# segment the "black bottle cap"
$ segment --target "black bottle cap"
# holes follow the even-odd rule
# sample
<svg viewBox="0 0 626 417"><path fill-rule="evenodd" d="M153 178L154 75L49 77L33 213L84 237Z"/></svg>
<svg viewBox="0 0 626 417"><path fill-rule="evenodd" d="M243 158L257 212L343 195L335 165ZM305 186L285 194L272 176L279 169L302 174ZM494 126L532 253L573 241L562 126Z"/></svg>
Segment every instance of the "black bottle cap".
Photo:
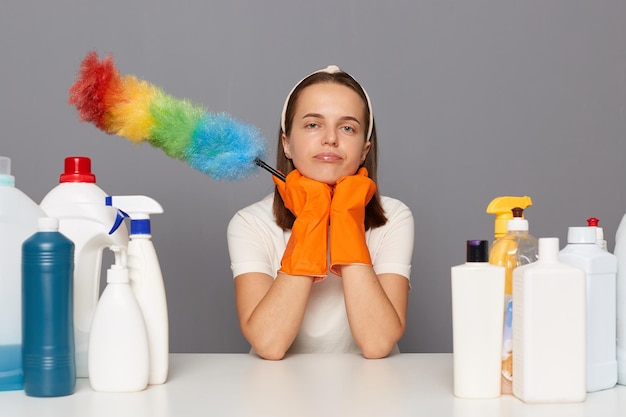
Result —
<svg viewBox="0 0 626 417"><path fill-rule="evenodd" d="M468 240L466 244L466 262L488 262L488 240Z"/></svg>

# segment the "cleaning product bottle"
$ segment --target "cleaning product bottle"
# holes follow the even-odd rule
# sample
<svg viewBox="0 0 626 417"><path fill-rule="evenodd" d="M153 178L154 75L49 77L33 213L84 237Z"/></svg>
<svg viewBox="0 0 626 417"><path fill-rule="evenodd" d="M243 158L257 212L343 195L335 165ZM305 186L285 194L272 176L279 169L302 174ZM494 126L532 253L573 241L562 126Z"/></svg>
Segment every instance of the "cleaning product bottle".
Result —
<svg viewBox="0 0 626 417"><path fill-rule="evenodd" d="M512 278L513 270L519 266L535 262L538 257L538 240L529 233L529 221L523 218L523 208L516 207L511 210L513 218L507 222L508 232L493 243L489 255L489 262L494 265L505 267L505 276L504 319L502 353L502 394L512 394L512 382L513 378L512 359Z"/></svg>
<svg viewBox="0 0 626 417"><path fill-rule="evenodd" d="M466 263L451 267L453 331L454 387L455 395L462 398L491 398L498 397L501 391L500 372L503 316L502 307L504 300L504 286L505 274L504 267L488 264L488 240L471 240L466 242Z"/></svg>
<svg viewBox="0 0 626 417"><path fill-rule="evenodd" d="M617 346L616 350L618 370L618 384L626 385L626 213L622 218L616 231L614 253L617 259L616 290L616 305L617 317L616 321L617 329Z"/></svg>
<svg viewBox="0 0 626 417"><path fill-rule="evenodd" d="M487 214L495 214L494 227L494 237L497 239L503 236L507 233L507 222L513 218L512 213L513 208L518 207L525 209L533 204L530 196L500 196L493 199L488 205L486 209Z"/></svg>
<svg viewBox="0 0 626 417"><path fill-rule="evenodd" d="M99 294L103 249L113 245L126 247L128 240L128 233L126 227L121 227L113 234L109 235L110 225L115 221L117 213L115 209L102 205L107 194L97 185L95 176L91 171L91 161L88 157L72 156L64 159L64 173L60 175L60 183L44 197L40 205L47 215L60 219L60 231L75 243L74 292L74 316L77 377L88 377L87 362L87 349L89 329L92 320Z"/></svg>
<svg viewBox="0 0 626 417"><path fill-rule="evenodd" d="M73 328L73 281L74 245L72 241L59 232L59 222L57 218L41 217L38 222L38 231L23 243L22 256L23 353L24 383L25 393L30 396L45 397L61 396L73 394L76 381Z"/></svg>
<svg viewBox="0 0 626 417"><path fill-rule="evenodd" d="M586 330L587 334L586 347L586 386L587 392L593 392L614 387L617 381L616 340L616 284L617 260L615 256L597 245L596 227L568 227L568 243L561 251L559 255L560 261L580 268L585 272L586 280Z"/></svg>
<svg viewBox="0 0 626 417"><path fill-rule="evenodd" d="M0 387L0 391L23 389L22 354L22 298L21 294L22 280L21 262L23 242L38 230L38 218L46 216L42 209L23 192L15 186L15 178L11 173L11 159L0 155L0 311Z"/></svg>
<svg viewBox="0 0 626 417"><path fill-rule="evenodd" d="M537 240L539 245L539 258L537 262L518 267L513 272L513 394L524 402L531 403L547 403L580 402L586 398L585 363L585 317L586 313L585 298L585 274L582 269L563 263L559 259L559 238L541 238Z"/></svg>
<svg viewBox="0 0 626 417"><path fill-rule="evenodd" d="M107 284L97 305L90 331L88 358L89 375L90 384L95 391L112 392L135 392L144 390L148 386L150 356L146 326L141 309L129 284L129 273L126 263L126 253L124 248L112 246L110 249L115 253L115 263L107 272Z"/></svg>
<svg viewBox="0 0 626 417"><path fill-rule="evenodd" d="M118 208L121 213L112 230L114 231L126 215L131 219L130 232L130 240L128 244L128 266L130 283L141 308L146 323L150 352L150 375L149 384L163 384L167 378L169 363L169 342L168 315L165 290L162 274L155 248L151 239L150 214L162 213L163 209L158 202L149 197L140 195L129 196L107 196L106 205Z"/></svg>
<svg viewBox="0 0 626 417"><path fill-rule="evenodd" d="M604 235L603 228L599 226L599 219L595 218L596 217L592 217L587 219L588 227L593 227L596 232L596 237L597 245L601 248L605 250L607 250L607 243L605 239L604 240Z"/></svg>

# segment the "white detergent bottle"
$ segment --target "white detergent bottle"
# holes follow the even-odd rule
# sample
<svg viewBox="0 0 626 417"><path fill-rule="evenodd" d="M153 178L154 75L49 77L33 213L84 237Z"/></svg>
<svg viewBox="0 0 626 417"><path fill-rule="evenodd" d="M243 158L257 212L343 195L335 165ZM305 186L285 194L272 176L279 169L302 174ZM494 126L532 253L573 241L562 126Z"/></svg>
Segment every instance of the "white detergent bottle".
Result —
<svg viewBox="0 0 626 417"><path fill-rule="evenodd" d="M59 231L75 243L74 267L74 327L76 366L77 377L88 377L87 356L89 330L100 292L100 282L103 250L111 246L127 247L128 239L127 227L121 227L113 234L109 234L111 224L115 221L117 213L115 209L102 205L107 194L96 184L96 177L91 171L91 161L88 157L72 156L64 160L64 173L60 175L60 183L43 198L40 205L48 217L57 217L60 223Z"/></svg>
<svg viewBox="0 0 626 417"><path fill-rule="evenodd" d="M93 319L89 340L88 361L90 386L96 391L109 392L135 392L144 390L148 386L149 370L149 351L147 331L141 310L129 283L129 274L126 264L126 255L124 249L112 246L111 250L115 252L116 263L107 271L107 284L98 303Z"/></svg>
<svg viewBox="0 0 626 417"><path fill-rule="evenodd" d="M585 274L582 269L564 263L559 260L559 238L539 238L538 243L538 261L517 267L513 272L513 394L526 403L554 403L583 402L586 397L585 360L586 320L585 291Z"/></svg>
<svg viewBox="0 0 626 417"><path fill-rule="evenodd" d="M130 229L130 240L128 244L128 264L130 283L141 308L147 327L150 350L150 375L149 384L161 384L167 381L169 362L169 339L168 316L165 288L159 261L151 237L150 218L151 214L163 213L163 209L158 202L149 197L140 195L106 197L106 205L119 209L120 214L112 232L121 223L124 217L129 217L131 222Z"/></svg>
<svg viewBox="0 0 626 417"><path fill-rule="evenodd" d="M585 271L586 279L586 330L587 334L586 343L586 380L587 392L593 392L614 387L617 381L616 340L616 282L617 260L615 256L602 248L597 244L596 227L568 227L568 244L561 250L559 257L562 262L578 267Z"/></svg>
<svg viewBox="0 0 626 417"><path fill-rule="evenodd" d="M622 385L626 385L626 213L621 220L615 235L615 241L614 254L618 260L616 285L617 303L616 307L617 313L617 348L618 384Z"/></svg>
<svg viewBox="0 0 626 417"><path fill-rule="evenodd" d="M592 217L587 219L588 227L593 227L596 233L597 242L598 246L604 250L608 250L606 241L604 238L604 233L603 228L599 226L599 219L594 217Z"/></svg>
<svg viewBox="0 0 626 417"><path fill-rule="evenodd" d="M505 267L488 264L488 240L468 240L466 244L466 263L451 267L453 333L454 393L456 397L481 399L498 397L501 393L501 355L503 316L502 307L504 303Z"/></svg>
<svg viewBox="0 0 626 417"><path fill-rule="evenodd" d="M0 318L0 391L23 389L22 350L22 276L21 263L23 242L38 230L38 219L45 216L43 210L29 197L15 186L15 178L11 173L11 159L0 155Z"/></svg>

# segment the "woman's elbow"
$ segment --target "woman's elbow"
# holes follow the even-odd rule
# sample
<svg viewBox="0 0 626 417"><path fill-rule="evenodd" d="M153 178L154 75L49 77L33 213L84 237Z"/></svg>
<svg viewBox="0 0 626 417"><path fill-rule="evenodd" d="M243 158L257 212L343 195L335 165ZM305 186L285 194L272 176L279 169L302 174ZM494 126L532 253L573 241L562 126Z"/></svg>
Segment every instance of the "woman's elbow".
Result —
<svg viewBox="0 0 626 417"><path fill-rule="evenodd" d="M249 337L247 339L251 345L254 352L263 359L277 361L283 359L287 352L289 345L280 340L268 337L255 338Z"/></svg>
<svg viewBox="0 0 626 417"><path fill-rule="evenodd" d="M358 343L357 343L364 357L368 359L380 359L389 356L396 346L403 333L403 329L400 329L395 336L390 335L389 338L379 337L369 340L362 340Z"/></svg>
<svg viewBox="0 0 626 417"><path fill-rule="evenodd" d="M269 347L270 348L259 348L253 347L253 349L256 353L260 357L267 360L278 361L284 358L286 354L286 350Z"/></svg>
<svg viewBox="0 0 626 417"><path fill-rule="evenodd" d="M387 357L392 351L395 345L396 344L378 343L369 343L361 345L361 349L363 356L367 359L379 359Z"/></svg>

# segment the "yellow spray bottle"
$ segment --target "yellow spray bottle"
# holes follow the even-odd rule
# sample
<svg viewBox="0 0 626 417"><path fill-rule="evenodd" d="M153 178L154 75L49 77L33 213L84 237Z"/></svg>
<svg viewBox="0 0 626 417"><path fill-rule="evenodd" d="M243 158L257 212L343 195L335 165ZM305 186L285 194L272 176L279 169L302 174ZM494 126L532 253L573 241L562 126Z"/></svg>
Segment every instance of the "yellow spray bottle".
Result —
<svg viewBox="0 0 626 417"><path fill-rule="evenodd" d="M501 196L493 199L486 208L486 213L495 215L494 230L494 237L497 239L507 234L507 222L513 218L512 209L518 207L525 209L528 207L532 206L532 199L528 196Z"/></svg>
<svg viewBox="0 0 626 417"><path fill-rule="evenodd" d="M501 394L512 394L512 381L513 377L512 364L512 284L513 270L518 266L534 262L538 259L538 240L528 233L528 221L523 218L524 209L532 205L532 201L530 197L501 196L491 201L487 208L487 213L495 214L494 235L496 239L492 245L489 254L489 264L505 267L505 291L504 320L502 352L502 375Z"/></svg>

